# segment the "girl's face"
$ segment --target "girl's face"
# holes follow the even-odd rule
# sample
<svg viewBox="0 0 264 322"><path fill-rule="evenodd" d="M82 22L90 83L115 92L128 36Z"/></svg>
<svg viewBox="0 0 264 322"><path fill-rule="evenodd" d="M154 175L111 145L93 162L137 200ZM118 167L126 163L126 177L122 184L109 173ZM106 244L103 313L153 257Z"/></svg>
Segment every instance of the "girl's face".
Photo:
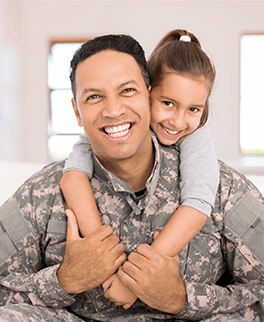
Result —
<svg viewBox="0 0 264 322"><path fill-rule="evenodd" d="M156 134L160 142L165 145L171 145L177 142L183 137L192 133L198 128L209 93L209 90L204 78L196 79L171 73L165 76L160 85L153 88L150 93L151 103L151 127Z"/></svg>

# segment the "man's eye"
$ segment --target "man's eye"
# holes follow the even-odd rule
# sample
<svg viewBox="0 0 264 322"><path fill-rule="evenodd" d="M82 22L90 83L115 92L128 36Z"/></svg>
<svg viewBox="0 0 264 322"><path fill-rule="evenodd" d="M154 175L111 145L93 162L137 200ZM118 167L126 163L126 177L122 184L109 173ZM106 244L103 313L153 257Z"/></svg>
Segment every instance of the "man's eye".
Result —
<svg viewBox="0 0 264 322"><path fill-rule="evenodd" d="M130 93L135 91L135 89L131 88L126 88L128 89L124 89L123 92L124 93Z"/></svg>
<svg viewBox="0 0 264 322"><path fill-rule="evenodd" d="M99 95L95 94L92 95L87 98L87 101L97 99L99 98Z"/></svg>
<svg viewBox="0 0 264 322"><path fill-rule="evenodd" d="M173 103L169 101L163 101L163 105L164 104L168 107L173 107Z"/></svg>

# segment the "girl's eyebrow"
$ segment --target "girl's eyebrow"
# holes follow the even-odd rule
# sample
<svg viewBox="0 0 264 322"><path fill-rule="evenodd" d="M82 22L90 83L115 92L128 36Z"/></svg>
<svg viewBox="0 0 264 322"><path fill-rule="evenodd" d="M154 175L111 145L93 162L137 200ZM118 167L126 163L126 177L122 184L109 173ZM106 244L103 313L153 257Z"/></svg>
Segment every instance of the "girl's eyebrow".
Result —
<svg viewBox="0 0 264 322"><path fill-rule="evenodd" d="M177 101L169 97L161 95L161 97L162 99L172 101L178 103Z"/></svg>
<svg viewBox="0 0 264 322"><path fill-rule="evenodd" d="M161 98L165 100L175 102L173 103L179 104L179 102L169 97L161 95ZM203 108L206 106L204 105L195 104L190 106L193 106L191 107Z"/></svg>

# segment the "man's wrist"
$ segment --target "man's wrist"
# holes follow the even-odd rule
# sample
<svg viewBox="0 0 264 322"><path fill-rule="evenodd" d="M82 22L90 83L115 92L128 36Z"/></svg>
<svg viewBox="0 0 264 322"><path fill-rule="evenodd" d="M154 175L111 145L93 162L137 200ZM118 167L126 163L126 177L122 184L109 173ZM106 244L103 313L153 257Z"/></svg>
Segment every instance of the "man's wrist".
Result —
<svg viewBox="0 0 264 322"><path fill-rule="evenodd" d="M61 287L65 292L66 293L70 295L74 295L80 293L75 289L73 288L76 288L76 284L71 282L67 276L67 274L64 274L63 264L61 264L56 273L58 281Z"/></svg>
<svg viewBox="0 0 264 322"><path fill-rule="evenodd" d="M176 306L174 312L172 312L172 313L177 315L181 313L186 305L187 303L187 293L185 285L182 279L181 280L181 284L182 286L178 292L176 302Z"/></svg>
<svg viewBox="0 0 264 322"><path fill-rule="evenodd" d="M43 269L37 272L34 277L34 282L37 292L39 299L43 301L47 305L51 307L61 308L73 304L75 300L74 296L67 294L61 286L58 280L57 272L59 265L51 266Z"/></svg>

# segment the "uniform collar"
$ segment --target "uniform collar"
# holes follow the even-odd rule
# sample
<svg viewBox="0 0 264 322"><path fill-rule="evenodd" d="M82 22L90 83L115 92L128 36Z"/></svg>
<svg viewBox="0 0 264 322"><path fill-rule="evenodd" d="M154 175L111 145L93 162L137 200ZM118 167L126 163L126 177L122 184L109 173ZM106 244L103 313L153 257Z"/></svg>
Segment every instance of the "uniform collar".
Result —
<svg viewBox="0 0 264 322"><path fill-rule="evenodd" d="M134 192L130 186L121 180L109 171L103 167L101 163L97 157L93 153L94 163L94 176L97 177L111 185L116 192L127 192L135 196ZM154 145L154 165L151 174L146 183L146 189L151 197L155 190L158 181L160 176L160 165L161 157L160 146L156 137L154 133L151 132L153 147Z"/></svg>

